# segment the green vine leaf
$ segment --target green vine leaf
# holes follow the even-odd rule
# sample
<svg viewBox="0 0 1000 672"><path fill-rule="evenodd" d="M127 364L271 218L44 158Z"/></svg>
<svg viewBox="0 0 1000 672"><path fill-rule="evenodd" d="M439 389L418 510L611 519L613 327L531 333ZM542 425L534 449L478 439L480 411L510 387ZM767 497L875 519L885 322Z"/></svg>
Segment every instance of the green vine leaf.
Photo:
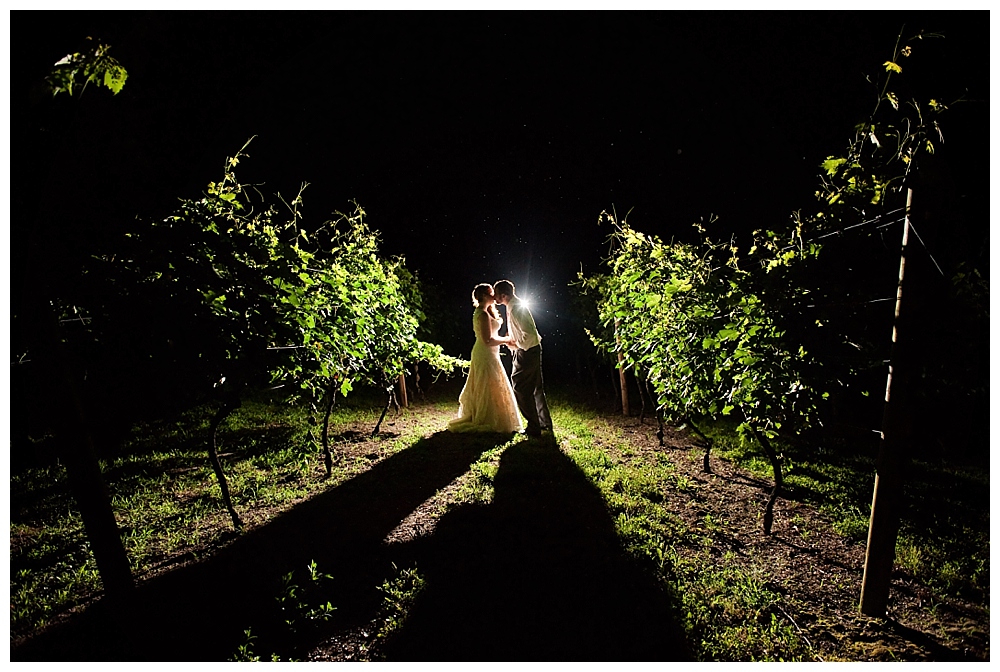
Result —
<svg viewBox="0 0 1000 672"><path fill-rule="evenodd" d="M126 70L119 65L110 65L105 72L103 82L104 86L110 90L116 95L123 89L128 76Z"/></svg>
<svg viewBox="0 0 1000 672"><path fill-rule="evenodd" d="M844 158L836 158L831 156L822 162L822 167L830 177L836 175L842 165L848 161Z"/></svg>

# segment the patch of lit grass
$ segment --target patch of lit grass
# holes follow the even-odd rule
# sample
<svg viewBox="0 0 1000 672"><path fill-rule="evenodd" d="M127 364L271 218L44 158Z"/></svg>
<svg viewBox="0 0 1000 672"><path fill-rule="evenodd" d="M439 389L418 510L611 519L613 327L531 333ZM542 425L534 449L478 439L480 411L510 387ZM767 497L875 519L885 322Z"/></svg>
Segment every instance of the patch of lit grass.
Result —
<svg viewBox="0 0 1000 672"><path fill-rule="evenodd" d="M721 558L712 558L704 553L686 556L670 551L664 563L666 572L673 577L683 606L685 628L690 642L697 643L697 658L702 661L726 662L809 661L815 659L807 643L799 636L790 620L780 608L781 596L768 586L766 568L759 565L733 562L729 552Z"/></svg>
<svg viewBox="0 0 1000 672"><path fill-rule="evenodd" d="M492 502L494 494L494 482L499 469L500 459L506 449L514 444L525 440L525 437L515 436L505 443L483 451L479 457L470 467L469 471L457 479L455 491L446 506L442 507L442 513L458 506L470 504L477 504L484 505ZM479 441L480 437L470 436L468 441Z"/></svg>
<svg viewBox="0 0 1000 672"><path fill-rule="evenodd" d="M426 581L416 567L400 569L394 565L395 575L384 582L380 588L383 598L383 603L379 619L379 627L375 635L374 642L362 654L362 660L368 662L382 659L380 649L392 636L402 628L416 600L425 589Z"/></svg>
<svg viewBox="0 0 1000 672"><path fill-rule="evenodd" d="M728 562L726 558L713 557L712 530L723 524L707 517L701 528L691 529L670 509L663 494L669 490L694 491L695 485L680 475L667 452L641 454L629 446L625 438L597 417L581 418L565 405L554 419L565 452L602 494L624 550L650 568L680 602L682 621L697 660L707 661L744 661L813 660L812 653L779 607L780 595L767 586L768 569L761 564ZM686 459L685 453L676 453L678 459Z"/></svg>

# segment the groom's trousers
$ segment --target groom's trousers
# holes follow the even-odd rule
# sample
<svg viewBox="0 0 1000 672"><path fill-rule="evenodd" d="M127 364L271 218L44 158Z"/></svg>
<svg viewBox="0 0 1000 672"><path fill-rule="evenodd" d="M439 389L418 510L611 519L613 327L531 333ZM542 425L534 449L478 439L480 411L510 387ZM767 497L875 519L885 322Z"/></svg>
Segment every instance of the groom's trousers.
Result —
<svg viewBox="0 0 1000 672"><path fill-rule="evenodd" d="M544 393L541 363L541 344L527 350L515 349L513 353L513 361L511 381L518 406L526 421L526 432L530 434L538 433L543 429L552 429L552 424Z"/></svg>

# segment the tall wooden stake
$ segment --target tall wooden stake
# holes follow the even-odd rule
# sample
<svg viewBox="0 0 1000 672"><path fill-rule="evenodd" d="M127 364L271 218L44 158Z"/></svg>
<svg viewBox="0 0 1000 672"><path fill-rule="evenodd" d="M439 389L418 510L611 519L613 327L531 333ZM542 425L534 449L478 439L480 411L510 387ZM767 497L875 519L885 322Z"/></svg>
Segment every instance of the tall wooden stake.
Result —
<svg viewBox="0 0 1000 672"><path fill-rule="evenodd" d="M400 405L404 408L408 407L407 393L406 386L405 374L400 374L398 382L399 390L399 401Z"/></svg>
<svg viewBox="0 0 1000 672"><path fill-rule="evenodd" d="M882 427L882 437L876 467L876 473L860 602L860 610L864 615L884 618L888 601L902 501L903 469L905 446L910 434L906 407L907 386L905 381L909 365L904 340L902 301L909 238L913 189L908 189L894 321Z"/></svg>
<svg viewBox="0 0 1000 672"><path fill-rule="evenodd" d="M618 367L622 404L622 411L624 416L630 416L629 402L625 369L623 365L623 356L620 351L618 354ZM620 343L618 336L618 329L620 325L620 319L616 318L615 327L616 344Z"/></svg>

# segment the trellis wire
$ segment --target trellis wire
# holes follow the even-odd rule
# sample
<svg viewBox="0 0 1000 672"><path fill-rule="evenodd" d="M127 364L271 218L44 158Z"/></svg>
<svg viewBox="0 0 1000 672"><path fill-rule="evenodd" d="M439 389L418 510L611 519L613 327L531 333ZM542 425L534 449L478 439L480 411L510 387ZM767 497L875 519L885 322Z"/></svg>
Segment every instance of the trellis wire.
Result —
<svg viewBox="0 0 1000 672"><path fill-rule="evenodd" d="M829 237L842 234L847 231L874 223L881 223L877 228L881 228L887 226L903 221L904 217L888 222L884 222L884 219L905 210L905 208L898 208L888 212L880 214L875 217L843 228L835 231L825 233L805 241L801 241L797 244L792 244L785 247L779 251L783 251Z"/></svg>
<svg viewBox="0 0 1000 672"><path fill-rule="evenodd" d="M833 236L839 236L848 231L873 223L877 223L876 230L880 230L907 220L906 216L885 222L885 218L906 210L906 208L899 208L879 215L871 219L856 223L835 231L826 233L804 241L781 248L782 252L795 247L801 248L803 245ZM918 241L927 253L942 278L946 277L941 267L913 224L911 219L908 225L915 235Z"/></svg>

